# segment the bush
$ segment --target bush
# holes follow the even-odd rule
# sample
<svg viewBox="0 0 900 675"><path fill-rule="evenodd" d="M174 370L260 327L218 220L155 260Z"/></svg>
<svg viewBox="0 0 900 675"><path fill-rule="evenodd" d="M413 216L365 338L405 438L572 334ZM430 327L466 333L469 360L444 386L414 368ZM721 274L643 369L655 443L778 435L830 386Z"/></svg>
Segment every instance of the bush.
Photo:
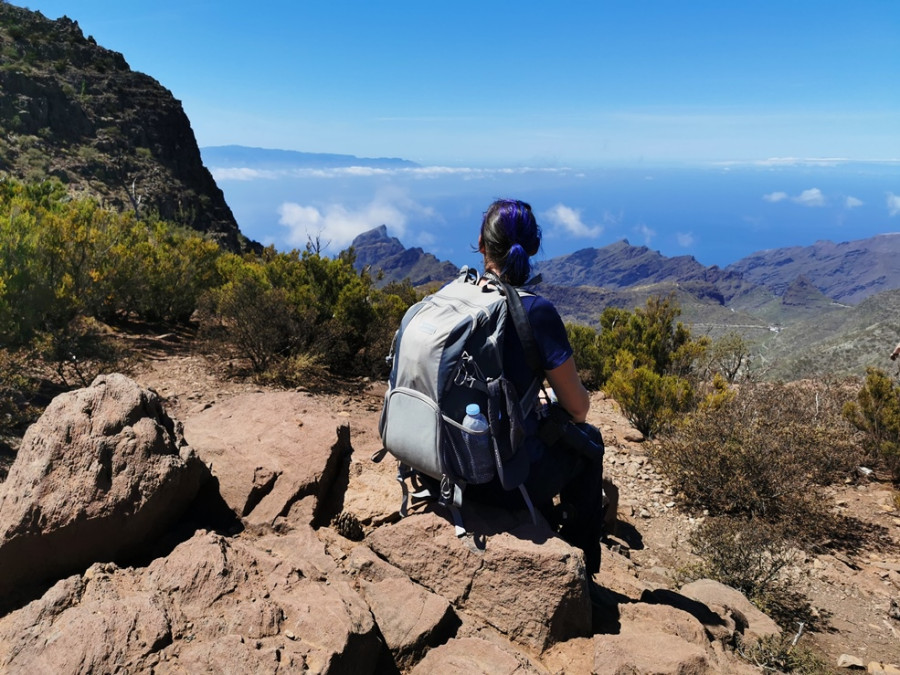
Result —
<svg viewBox="0 0 900 675"><path fill-rule="evenodd" d="M270 381L295 382L300 373L314 374L322 367L337 375L386 375L385 359L390 347L390 342L404 312L418 296L409 284L393 284L380 291L374 288L367 272L356 273L351 250L332 260L311 251L279 253L270 247L260 257L224 255L217 261L217 273L224 283L208 292L202 304L205 328L219 334L242 356L248 358L255 373Z"/></svg>
<svg viewBox="0 0 900 675"><path fill-rule="evenodd" d="M596 331L590 327L579 324L568 323L566 327L567 336L573 349L573 355L581 379L586 388L593 390L600 388L603 371L603 362L598 345L598 336Z"/></svg>
<svg viewBox="0 0 900 675"><path fill-rule="evenodd" d="M195 310L199 295L220 282L215 273L215 261L222 253L217 245L194 232L177 229L161 221L138 221L130 214L118 214L89 199L69 200L61 184L50 182L28 185L5 180L0 186L0 337L9 344L26 345L36 333L62 331L78 316L92 316L106 320L126 314L154 321L183 321Z"/></svg>
<svg viewBox="0 0 900 675"><path fill-rule="evenodd" d="M669 430L681 414L690 410L693 405L694 392L689 382L683 378L672 375L661 375L645 366L634 367L628 363L633 361L627 352L620 352L618 368L614 371L606 386L606 392L617 401L626 417L641 433L648 437L656 436L660 431Z"/></svg>
<svg viewBox="0 0 900 675"><path fill-rule="evenodd" d="M32 366L30 370L43 379L55 382L65 388L88 386L100 373L120 370L127 366L127 354L119 342L111 339L109 328L90 317L79 317L74 318L68 325L56 330L38 333L31 342Z"/></svg>
<svg viewBox="0 0 900 675"><path fill-rule="evenodd" d="M604 310L600 317L601 329L597 343L602 368L600 380L603 384L612 376L612 372L620 367L618 355L625 351L633 357L633 367L643 366L660 375L669 374L685 378L691 374L697 357L705 350L707 343L705 338L696 341L692 339L689 329L676 320L681 311L673 295L666 297L652 296L647 299L645 307L636 309L633 313L620 309L611 307Z"/></svg>
<svg viewBox="0 0 900 675"><path fill-rule="evenodd" d="M0 340L4 345L34 349L52 365L56 378L82 384L88 371L85 350L99 344L77 328L92 318L110 322L123 318L182 323L202 305L205 325L248 360L255 372L276 381L295 381L299 374L325 368L338 375L386 375L384 359L404 311L418 296L409 284L394 284L379 292L368 273L355 271L353 250L326 259L313 244L304 251L278 252L271 246L257 255L239 256L226 253L193 231L181 229L154 218L137 219L133 212L116 213L89 199L70 199L59 182L20 183L0 180Z"/></svg>
<svg viewBox="0 0 900 675"><path fill-rule="evenodd" d="M37 389L35 380L27 376L28 370L28 360L25 354L18 352L13 352L5 348L0 348L0 436L22 432L26 426L37 418L39 411L33 404L33 398Z"/></svg>
<svg viewBox="0 0 900 675"><path fill-rule="evenodd" d="M226 280L225 284L209 292L204 301L204 313L207 326L214 325L219 327L226 342L236 348L241 356L249 359L253 370L258 373L264 372L278 360L297 354L306 341L312 319L309 311L292 300L288 291L283 288L273 288L266 276L264 266L229 254L220 261L220 272Z"/></svg>
<svg viewBox="0 0 900 675"><path fill-rule="evenodd" d="M710 373L721 376L729 383L734 383L741 370L748 368L750 352L747 343L739 333L731 331L712 342L707 355L708 369Z"/></svg>
<svg viewBox="0 0 900 675"><path fill-rule="evenodd" d="M675 320L681 312L673 296L662 298L655 296L647 299L646 307L631 311L610 307L604 310L600 318L601 330L599 334L585 326L568 325L567 330L582 381L590 388L601 387L618 402L627 418L646 436L653 436L668 429L681 414L693 408L697 381L696 366L708 348L708 338L693 339L689 330Z"/></svg>
<svg viewBox="0 0 900 675"><path fill-rule="evenodd" d="M791 673L795 675L819 675L832 672L828 667L826 661L812 650L797 644L797 637L793 637L789 634L767 636L758 640L739 645L737 651L740 656L764 672Z"/></svg>
<svg viewBox="0 0 900 675"><path fill-rule="evenodd" d="M724 397L712 406L705 406L692 413L651 451L655 465L688 506L708 509L712 515L737 515L762 518L771 522L792 518L799 530L807 530L814 536L829 525L823 501L814 488L846 475L857 466L860 454L854 431L839 414L844 394L840 386L774 385L744 385L731 397Z"/></svg>
<svg viewBox="0 0 900 675"><path fill-rule="evenodd" d="M856 401L847 401L843 408L843 415L850 423L863 432L866 446L874 458L880 457L886 464L895 479L900 477L900 389L887 374L877 368L868 368L864 385L858 392Z"/></svg>

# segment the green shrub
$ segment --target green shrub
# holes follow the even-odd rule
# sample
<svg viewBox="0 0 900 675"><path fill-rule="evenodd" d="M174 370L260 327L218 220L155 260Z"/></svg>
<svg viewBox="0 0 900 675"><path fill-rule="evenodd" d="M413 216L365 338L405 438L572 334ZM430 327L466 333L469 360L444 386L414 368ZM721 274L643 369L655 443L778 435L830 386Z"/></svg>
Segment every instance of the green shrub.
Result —
<svg viewBox="0 0 900 675"><path fill-rule="evenodd" d="M255 372L262 373L280 358L285 358L297 352L299 345L303 344L307 333L306 326L312 322L291 299L285 288L274 288L266 277L263 265L234 255L226 255L219 260L219 272L226 281L223 285L210 291L205 298L204 311L207 328L212 324L218 327L225 341L237 349L239 354L249 360Z"/></svg>
<svg viewBox="0 0 900 675"><path fill-rule="evenodd" d="M338 375L385 375L384 357L405 309L419 298L410 284L394 284L382 290L376 289L368 272L356 272L352 249L330 259L313 249L280 253L270 246L260 256L227 254L194 231L184 230L154 218L137 218L133 212L116 213L89 199L70 199L61 183L48 181L29 184L0 180L0 339L6 345L24 347L31 344L54 368L57 378L74 382L84 379L79 369L90 339L74 328L93 318L108 322L135 318L155 322L186 322L202 303L205 326L249 362L254 372L285 382L297 379L290 373L310 372L323 367Z"/></svg>
<svg viewBox="0 0 900 675"><path fill-rule="evenodd" d="M708 338L693 339L689 330L676 320L681 311L672 295L666 298L655 296L647 299L646 306L633 312L613 307L606 308L600 316L601 329L599 334L589 327L569 325L567 330L582 380L590 388L601 387L618 402L627 418L645 435L653 436L670 428L679 416L692 409L695 402L695 388L699 381L696 368L709 346Z"/></svg>
<svg viewBox="0 0 900 675"><path fill-rule="evenodd" d="M329 380L328 373L319 354L302 353L277 360L258 376L259 381L285 387L314 386Z"/></svg>
<svg viewBox="0 0 900 675"><path fill-rule="evenodd" d="M573 349L573 356L581 379L586 388L590 390L597 390L601 385L601 378L603 374L603 362L598 345L598 335L594 329L585 325L569 323L566 327L567 336Z"/></svg>
<svg viewBox="0 0 900 675"><path fill-rule="evenodd" d="M598 341L599 356L602 361L602 383L606 381L619 366L617 356L622 351L628 352L634 359L633 367L645 366L657 374L671 374L684 377L692 372L694 359L705 349L705 340L694 342L688 329L676 320L682 311L672 295L666 298L652 296L647 299L645 307L636 309L633 313L626 310L611 307L604 310L600 317L601 329Z"/></svg>
<svg viewBox="0 0 900 675"><path fill-rule="evenodd" d="M895 478L900 477L900 387L884 372L876 368L868 368L864 385L858 392L856 401L849 401L844 405L843 414L846 419L864 434L865 444L873 457L880 457L885 462Z"/></svg>
<svg viewBox="0 0 900 675"><path fill-rule="evenodd" d="M670 429L681 415L693 407L694 392L692 386L686 379L672 375L661 375L645 366L634 367L628 363L634 361L627 352L620 352L618 356L619 363L606 385L606 392L618 403L627 419L645 436L652 437L663 431Z"/></svg>

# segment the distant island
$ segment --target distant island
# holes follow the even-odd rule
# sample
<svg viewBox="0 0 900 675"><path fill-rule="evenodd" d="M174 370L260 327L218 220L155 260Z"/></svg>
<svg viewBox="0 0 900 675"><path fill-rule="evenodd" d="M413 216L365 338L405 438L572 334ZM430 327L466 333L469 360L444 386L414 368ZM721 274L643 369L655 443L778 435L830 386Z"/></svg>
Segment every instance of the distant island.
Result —
<svg viewBox="0 0 900 675"><path fill-rule="evenodd" d="M408 160L397 158L361 158L353 155L322 153L315 153L276 149L257 148L238 145L202 147L200 151L205 164L211 168L259 168L272 169L357 167L378 168L416 168L421 165Z"/></svg>

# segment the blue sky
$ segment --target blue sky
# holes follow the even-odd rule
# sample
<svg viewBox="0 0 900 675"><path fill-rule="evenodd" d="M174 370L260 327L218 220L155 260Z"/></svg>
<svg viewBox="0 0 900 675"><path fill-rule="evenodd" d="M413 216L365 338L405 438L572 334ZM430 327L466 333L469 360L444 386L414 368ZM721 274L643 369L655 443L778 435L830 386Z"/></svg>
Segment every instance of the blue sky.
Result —
<svg viewBox="0 0 900 675"><path fill-rule="evenodd" d="M574 166L824 157L863 160L900 159L900 2L889 0L632 1L507 2L341 1L231 2L227 0L155 0L151 2L112 2L108 0L14 0L53 19L67 14L103 46L123 53L131 67L155 77L182 101L201 146L232 144L374 157L395 155L425 164L461 165Z"/></svg>

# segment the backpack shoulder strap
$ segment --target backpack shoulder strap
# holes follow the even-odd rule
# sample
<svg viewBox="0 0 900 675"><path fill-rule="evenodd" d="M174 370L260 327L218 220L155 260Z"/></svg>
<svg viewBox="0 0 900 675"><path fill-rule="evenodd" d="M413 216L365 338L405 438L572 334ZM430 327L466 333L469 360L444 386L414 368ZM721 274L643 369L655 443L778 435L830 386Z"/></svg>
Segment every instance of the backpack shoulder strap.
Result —
<svg viewBox="0 0 900 675"><path fill-rule="evenodd" d="M507 300L508 310L525 353L527 364L539 382L543 382L544 372L533 330L518 291L509 284L505 282L492 272L486 272L485 276L501 288Z"/></svg>

